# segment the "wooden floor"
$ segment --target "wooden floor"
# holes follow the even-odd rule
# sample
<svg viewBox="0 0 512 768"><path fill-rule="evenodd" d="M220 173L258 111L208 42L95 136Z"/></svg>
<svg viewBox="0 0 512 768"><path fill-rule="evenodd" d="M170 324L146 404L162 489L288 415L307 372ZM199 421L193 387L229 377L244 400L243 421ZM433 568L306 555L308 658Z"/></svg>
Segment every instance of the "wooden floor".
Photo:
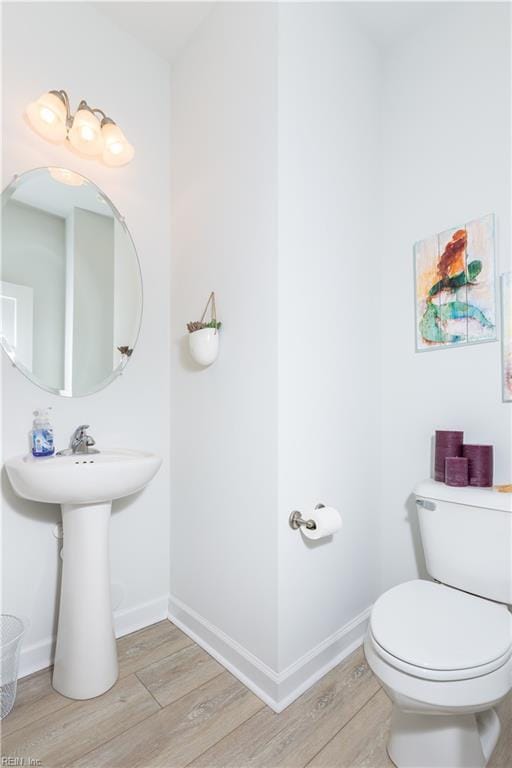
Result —
<svg viewBox="0 0 512 768"><path fill-rule="evenodd" d="M111 690L99 698L83 702L66 699L51 689L51 670L41 671L20 681L15 708L2 723L2 765L22 765L125 768L134 766L172 768L187 766L210 768L299 768L304 767L391 768L385 749L391 707L388 699L368 667L360 648L280 714L275 714L235 678L167 620L118 640L120 679ZM494 768L508 768L512 751L512 699L510 695L500 708L502 735L490 764Z"/></svg>

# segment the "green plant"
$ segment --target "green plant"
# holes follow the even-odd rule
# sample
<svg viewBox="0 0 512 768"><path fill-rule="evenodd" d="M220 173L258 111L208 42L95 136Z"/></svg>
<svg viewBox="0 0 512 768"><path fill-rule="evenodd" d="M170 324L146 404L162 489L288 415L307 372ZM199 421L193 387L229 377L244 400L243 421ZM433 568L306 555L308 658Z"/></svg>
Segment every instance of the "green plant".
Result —
<svg viewBox="0 0 512 768"><path fill-rule="evenodd" d="M187 328L190 333L207 328L212 328L218 330L221 328L222 323L216 319L215 294L211 293L200 321L192 321L187 324ZM207 312L210 303L211 306L212 319L208 322L203 322Z"/></svg>
<svg viewBox="0 0 512 768"><path fill-rule="evenodd" d="M222 324L220 321L211 320L210 322L206 323L198 321L190 322L187 324L187 328L190 333L206 328L220 329Z"/></svg>
<svg viewBox="0 0 512 768"><path fill-rule="evenodd" d="M205 327L208 327L216 329L219 330L222 324L220 321L212 320L208 323L207 323Z"/></svg>

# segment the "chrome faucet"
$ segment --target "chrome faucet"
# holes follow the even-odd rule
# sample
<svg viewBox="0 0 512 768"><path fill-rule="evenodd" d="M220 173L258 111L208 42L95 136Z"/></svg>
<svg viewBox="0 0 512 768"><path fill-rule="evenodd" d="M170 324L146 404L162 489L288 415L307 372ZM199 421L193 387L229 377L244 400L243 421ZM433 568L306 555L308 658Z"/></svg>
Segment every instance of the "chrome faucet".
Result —
<svg viewBox="0 0 512 768"><path fill-rule="evenodd" d="M70 448L59 451L56 455L69 455L80 454L99 453L99 450L91 447L95 445L95 441L93 437L87 434L87 429L89 429L89 425L80 425L73 433L70 440Z"/></svg>

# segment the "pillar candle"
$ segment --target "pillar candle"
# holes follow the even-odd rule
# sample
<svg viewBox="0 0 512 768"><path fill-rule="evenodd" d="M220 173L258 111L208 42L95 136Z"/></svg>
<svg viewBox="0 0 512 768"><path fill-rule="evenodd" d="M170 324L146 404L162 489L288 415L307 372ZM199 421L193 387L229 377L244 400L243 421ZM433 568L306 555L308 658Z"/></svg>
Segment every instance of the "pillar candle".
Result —
<svg viewBox="0 0 512 768"><path fill-rule="evenodd" d="M463 456L467 458L469 463L469 485L479 487L491 487L493 483L493 445L463 445Z"/></svg>
<svg viewBox="0 0 512 768"><path fill-rule="evenodd" d="M463 431L445 431L437 430L435 441L435 459L434 476L436 481L445 482L445 461L447 457L458 457L462 456L463 435Z"/></svg>
<svg viewBox="0 0 512 768"><path fill-rule="evenodd" d="M467 458L463 457L447 457L445 461L445 481L447 485L458 487L464 487L469 485L469 462Z"/></svg>

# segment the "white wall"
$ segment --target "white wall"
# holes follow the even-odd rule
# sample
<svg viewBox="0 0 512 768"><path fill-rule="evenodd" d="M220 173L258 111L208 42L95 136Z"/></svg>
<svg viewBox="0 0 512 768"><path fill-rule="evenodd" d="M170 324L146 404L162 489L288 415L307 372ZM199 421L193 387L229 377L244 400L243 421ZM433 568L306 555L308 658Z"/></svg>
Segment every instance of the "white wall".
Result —
<svg viewBox="0 0 512 768"><path fill-rule="evenodd" d="M124 375L103 391L87 398L60 398L43 393L11 367L3 355L3 457L25 453L33 408L52 404L58 448L66 445L72 430L80 423L89 423L99 446L132 446L156 451L165 459L157 477L144 492L114 504L111 537L112 579L119 608L128 611L119 625L126 629L144 613L136 610L150 602L143 621L164 617L169 575L168 527L169 523L169 262L170 258L168 145L169 141L168 66L86 3L8 3L3 5L3 182L5 186L13 176L36 166L61 165L81 172L101 187L125 216L138 250L144 283L145 304L140 340ZM51 531L60 514L56 507L26 502L14 497L4 471L2 477L3 531L3 610L30 618L31 624L25 646L28 650L22 670L27 672L31 664L44 666L55 624L59 562L57 543ZM74 107L82 97L106 109L120 123L136 150L135 160L124 169L108 169L97 162L81 160L63 147L56 147L39 138L23 121L25 105L50 88L67 88ZM51 30L51 39L59 44L48 45L48 35L42 30Z"/></svg>
<svg viewBox="0 0 512 768"><path fill-rule="evenodd" d="M180 603L200 616L271 667L277 664L277 114L277 12L272 3L221 4L210 13L177 61L171 74L172 154L172 219L173 233L171 315L171 432L172 438L171 611L174 616ZM194 366L187 351L186 322L199 319L211 289L216 291L219 316L222 322L219 360L204 371Z"/></svg>
<svg viewBox="0 0 512 768"><path fill-rule="evenodd" d="M375 48L353 24L351 12L343 3L291 3L280 6L279 21L279 574L279 669L283 669L339 631L371 605L376 594L377 568L376 516L379 451L378 412L379 371L378 364L379 323L374 320L379 287L376 276L380 254L373 246L374 187L378 110L379 62ZM291 509L301 509L305 515L319 502L340 508L345 528L330 541L306 545L301 534L290 530L286 520Z"/></svg>
<svg viewBox="0 0 512 768"><path fill-rule="evenodd" d="M64 382L64 338L65 322L64 303L66 260L65 237L65 219L11 199L5 207L2 218L2 249L4 254L9 253L9 257L2 260L2 279L12 283L33 288L33 359L31 370L38 379L57 389L62 389Z"/></svg>
<svg viewBox="0 0 512 768"><path fill-rule="evenodd" d="M171 611L240 673L248 661L274 683L273 703L281 706L301 688L300 668L320 674L310 663L314 657L328 665L360 637L369 605L386 587L424 572L411 497L415 482L430 473L430 438L435 428L465 426L468 439L496 442L498 479L505 478L510 464L510 409L500 403L499 344L415 355L412 243L425 235L494 210L500 218L501 269L508 258L509 44L506 6L490 4L436 4L417 17L406 12L401 40L380 47L371 41L378 23L364 33L365 15L342 3L292 3L279 6L277 34L273 5L234 4L213 9L172 72L174 261L173 270L172 426L173 450L171 561ZM217 290L224 328L220 360L208 371L195 371L182 344L185 321L196 318L211 287ZM346 526L333 540L312 547L286 525L291 509L309 510L319 501L340 507Z"/></svg>
<svg viewBox="0 0 512 768"><path fill-rule="evenodd" d="M72 391L78 395L90 392L111 375L112 371L114 320L114 219L108 216L100 215L92 211L76 208L73 213L73 278L74 282L73 303L73 368Z"/></svg>
<svg viewBox="0 0 512 768"><path fill-rule="evenodd" d="M380 497L381 536L381 590L423 572L414 505L410 496L417 480L430 475L431 435L436 428L464 429L467 442L490 442L496 445L496 481L510 482L512 408L501 402L500 343L414 354L415 336L412 244L417 240L493 211L498 215L498 272L511 269L510 242L510 24L508 3L432 3L431 22L412 32L386 55L383 69L381 166L381 214L378 245L381 258L382 390L380 401L382 416L382 473Z"/></svg>
<svg viewBox="0 0 512 768"><path fill-rule="evenodd" d="M368 307L378 299L367 219L373 200L372 178L376 132L377 57L370 44L355 30L343 6L259 4L223 4L211 12L172 69L172 162L173 258L171 308L172 342L171 615L254 683L262 669L267 679L260 685L277 708L296 694L302 681L287 669L366 610L376 594L376 539L366 533L377 524L374 479L378 472L376 373L377 339ZM220 359L208 370L197 370L189 360L184 332L187 320L196 319L211 288L216 290L222 322ZM341 507L347 528L336 540L309 548L287 522L291 509L311 509L318 500Z"/></svg>
<svg viewBox="0 0 512 768"><path fill-rule="evenodd" d="M133 346L137 335L140 322L140 316L136 310L142 303L139 268L133 256L133 246L126 234L123 225L115 218L114 223L114 332L113 364L116 369L122 360L122 355L117 348L121 346Z"/></svg>

